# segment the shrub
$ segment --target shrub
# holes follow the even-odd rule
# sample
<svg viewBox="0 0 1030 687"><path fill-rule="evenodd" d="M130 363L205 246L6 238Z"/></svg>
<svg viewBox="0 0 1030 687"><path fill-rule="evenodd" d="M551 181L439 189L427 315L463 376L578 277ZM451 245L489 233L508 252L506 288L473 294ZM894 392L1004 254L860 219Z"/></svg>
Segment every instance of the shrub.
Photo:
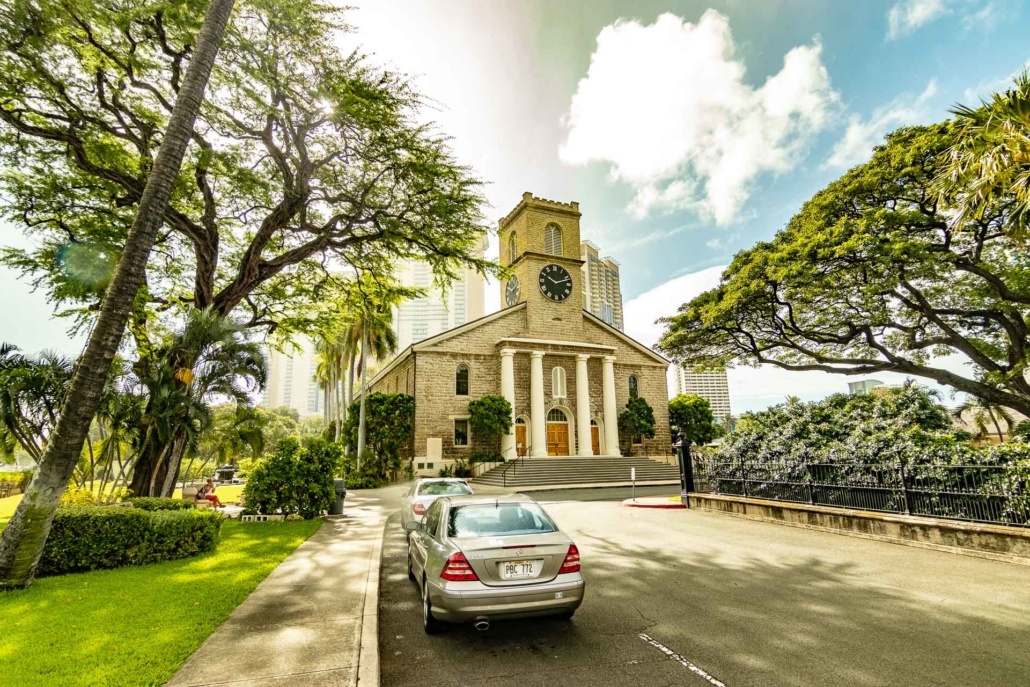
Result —
<svg viewBox="0 0 1030 687"><path fill-rule="evenodd" d="M96 506L76 506L58 509L40 561L40 575L49 575L154 563L188 557L214 549L224 517L218 513L203 510L147 511L137 508L116 508Z"/></svg>
<svg viewBox="0 0 1030 687"><path fill-rule="evenodd" d="M467 478L472 477L472 468L466 461L458 459L453 464L440 469L438 473L439 477L450 477Z"/></svg>
<svg viewBox="0 0 1030 687"><path fill-rule="evenodd" d="M75 506L94 505L98 503L98 498L91 490L74 485L69 485L65 492L61 495L60 502L60 506Z"/></svg>
<svg viewBox="0 0 1030 687"><path fill-rule="evenodd" d="M131 503L132 507L147 511L176 510L184 510L191 509L196 507L194 502L181 499L154 497L129 497L122 500L126 503Z"/></svg>
<svg viewBox="0 0 1030 687"><path fill-rule="evenodd" d="M468 461L469 464L492 462L500 462L504 460L499 454L475 454L470 457Z"/></svg>
<svg viewBox="0 0 1030 687"><path fill-rule="evenodd" d="M6 472L0 472L0 483L10 483L25 490L32 475L32 471L16 471Z"/></svg>
<svg viewBox="0 0 1030 687"><path fill-rule="evenodd" d="M334 476L340 466L342 451L340 446L318 438L306 439L302 445L294 438L288 438L280 441L275 451L254 468L244 488L243 496L247 507L261 514L281 513L285 515L298 514L306 519L316 517L329 509L335 500Z"/></svg>
<svg viewBox="0 0 1030 687"><path fill-rule="evenodd" d="M357 473L349 473L345 480L345 486L348 490L353 489L371 489L380 488L386 484L385 480L376 476Z"/></svg>

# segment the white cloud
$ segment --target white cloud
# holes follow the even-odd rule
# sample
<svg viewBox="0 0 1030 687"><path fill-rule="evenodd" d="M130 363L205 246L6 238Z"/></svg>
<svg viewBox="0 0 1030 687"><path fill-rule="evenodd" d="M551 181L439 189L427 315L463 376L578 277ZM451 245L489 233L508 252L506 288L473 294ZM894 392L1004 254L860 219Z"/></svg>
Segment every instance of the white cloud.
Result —
<svg viewBox="0 0 1030 687"><path fill-rule="evenodd" d="M982 0L898 0L888 12L888 40L895 40L911 34L930 23L946 15L957 13L961 16L962 27L966 30L979 30L989 32L999 24L1009 12L1000 8L996 2L989 0L986 3Z"/></svg>
<svg viewBox="0 0 1030 687"><path fill-rule="evenodd" d="M893 40L908 35L927 24L950 12L949 3L945 0L900 0L888 11L888 39Z"/></svg>
<svg viewBox="0 0 1030 687"><path fill-rule="evenodd" d="M783 67L756 89L744 82L745 66L738 57L727 18L715 10L708 10L695 25L672 14L662 14L651 26L623 19L601 30L587 75L580 81L564 120L568 135L559 150L561 160L567 164L610 163L610 181L631 184L636 194L628 209L640 218L655 210L685 209L710 216L722 225L733 221L748 197L754 180L761 174L786 172L801 159L813 135L828 124L839 100L821 60L823 50L817 38L811 45L795 47L785 55Z"/></svg>
<svg viewBox="0 0 1030 687"><path fill-rule="evenodd" d="M624 321L626 334L649 347L655 345L663 333L663 326L655 323L658 318L674 315L681 304L688 302L696 296L717 286L722 272L726 269L726 265L720 265L677 277L665 282L625 303L624 308Z"/></svg>
<svg viewBox="0 0 1030 687"><path fill-rule="evenodd" d="M718 238L713 238L705 242L706 247L714 250L722 248L724 245L722 240Z"/></svg>
<svg viewBox="0 0 1030 687"><path fill-rule="evenodd" d="M876 109L868 120L863 120L859 115L852 115L845 133L835 146L823 166L846 169L865 161L870 157L874 146L880 143L887 132L897 127L919 123L928 118L927 104L937 93L936 80L931 80L922 93L914 101L908 93L898 97L886 106Z"/></svg>

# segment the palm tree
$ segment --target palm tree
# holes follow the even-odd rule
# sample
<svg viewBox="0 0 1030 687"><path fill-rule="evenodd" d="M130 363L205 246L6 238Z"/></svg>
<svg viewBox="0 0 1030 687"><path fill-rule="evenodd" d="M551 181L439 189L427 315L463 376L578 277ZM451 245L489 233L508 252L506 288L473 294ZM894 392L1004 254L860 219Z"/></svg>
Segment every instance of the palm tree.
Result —
<svg viewBox="0 0 1030 687"><path fill-rule="evenodd" d="M46 350L35 359L21 354L15 346L7 343L0 343L0 452L9 456L17 445L38 464L42 458L52 431L57 422L58 413L72 374L72 361Z"/></svg>
<svg viewBox="0 0 1030 687"><path fill-rule="evenodd" d="M1030 75L1025 71L1014 79L1014 87L1002 93L997 93L976 108L959 105L952 109L958 130L958 142L953 146L945 173L938 182L938 191L945 202L957 209L956 224L982 218L985 209L1003 198L1013 200L1009 231L1013 236L1023 237L1030 222Z"/></svg>
<svg viewBox="0 0 1030 687"><path fill-rule="evenodd" d="M354 331L361 331L361 372L362 376L357 447L358 468L365 448L366 427L365 416L367 392L367 375L368 357L370 353L378 360L383 360L394 354L397 348L397 337L392 325L392 315L389 303L383 303L363 308L354 324Z"/></svg>
<svg viewBox="0 0 1030 687"><path fill-rule="evenodd" d="M262 387L266 377L265 362L258 344L244 339L242 328L212 312L194 310L189 313L184 328L155 349L154 358L137 362L136 371L139 385L145 390L148 402L140 420L143 434L130 488L135 495L171 495L183 457L195 449L202 435L212 425L211 404L215 399L226 399L238 406L249 406L251 392Z"/></svg>
<svg viewBox="0 0 1030 687"><path fill-rule="evenodd" d="M146 266L184 157L217 53L235 0L211 0L194 47L160 146L141 196L136 214L86 348L77 365L54 432L25 495L0 537L0 589L19 588L31 583L45 544L57 506L77 463L137 295L145 280Z"/></svg>
<svg viewBox="0 0 1030 687"><path fill-rule="evenodd" d="M1005 441L999 420L1004 420L1011 434L1013 423L1013 417L1007 408L977 397L970 396L960 405L952 411L952 416L961 421L964 415L968 412L970 421L976 429L978 438L985 438L989 432L988 423L993 425L1000 442Z"/></svg>

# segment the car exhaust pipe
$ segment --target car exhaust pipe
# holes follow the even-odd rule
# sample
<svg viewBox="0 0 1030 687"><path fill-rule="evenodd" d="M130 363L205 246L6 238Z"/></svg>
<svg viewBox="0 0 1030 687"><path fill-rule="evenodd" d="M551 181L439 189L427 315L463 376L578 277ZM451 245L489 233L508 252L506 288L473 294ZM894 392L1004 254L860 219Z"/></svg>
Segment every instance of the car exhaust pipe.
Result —
<svg viewBox="0 0 1030 687"><path fill-rule="evenodd" d="M478 617L473 621L473 625L477 631L484 631L489 630L490 626L490 622L488 618L484 617Z"/></svg>

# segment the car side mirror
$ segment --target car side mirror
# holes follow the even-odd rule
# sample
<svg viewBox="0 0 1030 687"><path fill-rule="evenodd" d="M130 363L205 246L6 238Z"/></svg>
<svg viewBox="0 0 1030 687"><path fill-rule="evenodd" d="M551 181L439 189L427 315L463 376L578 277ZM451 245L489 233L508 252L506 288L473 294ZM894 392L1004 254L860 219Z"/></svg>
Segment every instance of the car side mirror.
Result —
<svg viewBox="0 0 1030 687"><path fill-rule="evenodd" d="M417 530L420 526L420 522L412 521L408 521L404 523L404 529L407 531L413 531Z"/></svg>

